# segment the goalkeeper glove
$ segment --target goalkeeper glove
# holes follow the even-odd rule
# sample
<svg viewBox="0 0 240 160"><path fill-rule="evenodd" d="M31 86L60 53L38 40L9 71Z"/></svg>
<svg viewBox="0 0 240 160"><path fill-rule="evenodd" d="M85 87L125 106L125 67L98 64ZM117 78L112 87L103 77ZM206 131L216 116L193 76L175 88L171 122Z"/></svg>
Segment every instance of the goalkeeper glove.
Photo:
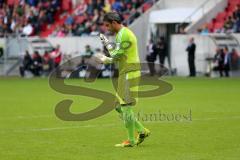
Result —
<svg viewBox="0 0 240 160"><path fill-rule="evenodd" d="M99 35L100 39L103 43L104 45L108 50L108 51L112 51L114 49L112 45L111 45L109 41L106 37L106 36L100 33Z"/></svg>
<svg viewBox="0 0 240 160"><path fill-rule="evenodd" d="M94 53L94 57L95 57L97 62L100 63L106 64L111 63L113 62L113 58L108 57L100 53L96 53L95 55Z"/></svg>

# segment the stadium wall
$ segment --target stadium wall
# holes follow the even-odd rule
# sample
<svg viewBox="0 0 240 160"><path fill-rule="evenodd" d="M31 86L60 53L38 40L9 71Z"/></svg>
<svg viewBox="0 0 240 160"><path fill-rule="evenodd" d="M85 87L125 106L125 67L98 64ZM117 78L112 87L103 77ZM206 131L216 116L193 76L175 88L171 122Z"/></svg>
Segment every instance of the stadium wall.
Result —
<svg viewBox="0 0 240 160"><path fill-rule="evenodd" d="M205 59L209 57L214 57L216 50L217 47L213 39L206 35L207 36L195 34L189 34L187 35L172 35L171 38L171 49L170 47L171 61L172 69L176 69L177 75L180 76L185 76L189 75L188 58L188 56L186 50L190 38L192 37L195 39L196 47L197 45L195 56L195 61L197 73L200 75L203 75L208 72L210 68L209 67L208 63ZM239 45L240 39L240 34L232 34L233 37L237 40ZM240 48L235 48L239 51Z"/></svg>
<svg viewBox="0 0 240 160"><path fill-rule="evenodd" d="M71 54L73 56L77 54L81 54L84 53L86 44L87 45L90 45L93 50L97 49L98 48L102 49L103 47L99 38L97 37L67 37L63 38L47 38L48 41L54 46L58 45L58 43L61 47L61 51L66 54Z"/></svg>
<svg viewBox="0 0 240 160"><path fill-rule="evenodd" d="M170 49L171 59L172 69L176 69L177 73L177 75L183 76L187 76L189 73L188 63L187 58L187 54L186 50L190 37L194 37L196 45L197 45L196 52L196 66L197 72L201 73L205 73L207 69L207 63L205 60L206 57L215 55L214 54L215 50L216 47L214 43L208 36L194 35L172 35L171 38L171 51Z"/></svg>
<svg viewBox="0 0 240 160"><path fill-rule="evenodd" d="M216 48L216 44L214 42L209 36L205 36L194 34L191 34L187 35L172 35L171 38L170 50L171 58L172 69L176 69L177 73L177 75L182 76L186 76L189 72L188 67L186 47L187 47L188 43L190 37L194 37L197 46L196 53L196 64L197 72L201 75L202 73L202 75L208 71L208 64L206 60L204 60L208 57L213 57L215 53ZM61 45L61 49L64 54L70 54L73 56L71 57L77 56L85 51L85 45L89 45L94 49L98 48L102 48L102 44L101 43L98 39L98 37L72 37L70 38L48 38L48 41L55 46L55 45L59 44ZM233 34L233 35L240 43L240 34ZM141 52L140 53L141 58L142 57L146 55ZM5 42L5 39L0 39L0 42ZM6 46L3 47L6 48ZM20 57L20 52L19 55Z"/></svg>

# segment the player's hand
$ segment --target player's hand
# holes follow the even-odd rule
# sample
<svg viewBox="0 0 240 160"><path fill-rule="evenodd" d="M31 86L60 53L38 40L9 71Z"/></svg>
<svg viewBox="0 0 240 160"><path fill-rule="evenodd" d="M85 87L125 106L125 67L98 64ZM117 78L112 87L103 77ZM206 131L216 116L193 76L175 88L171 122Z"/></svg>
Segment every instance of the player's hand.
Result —
<svg viewBox="0 0 240 160"><path fill-rule="evenodd" d="M113 47L110 43L110 42L105 35L100 33L99 35L100 39L104 45L108 50L109 51L113 50Z"/></svg>
<svg viewBox="0 0 240 160"><path fill-rule="evenodd" d="M100 33L99 35L100 39L103 43L105 46L109 43L109 41L106 37L105 35Z"/></svg>
<svg viewBox="0 0 240 160"><path fill-rule="evenodd" d="M97 53L93 55L97 63L105 64L112 63L113 59L102 54L98 53Z"/></svg>

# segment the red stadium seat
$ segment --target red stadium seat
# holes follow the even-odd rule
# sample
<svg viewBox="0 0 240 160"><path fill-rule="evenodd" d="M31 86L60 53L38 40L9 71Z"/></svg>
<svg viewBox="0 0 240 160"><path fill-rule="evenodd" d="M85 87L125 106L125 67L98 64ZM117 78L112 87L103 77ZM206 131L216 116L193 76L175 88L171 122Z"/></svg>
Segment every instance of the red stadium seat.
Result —
<svg viewBox="0 0 240 160"><path fill-rule="evenodd" d="M228 0L228 5L224 11L219 13L218 14L215 19L214 17L212 21L212 22L208 24L207 25L209 30L212 31L219 29L220 29L224 26L224 22L228 17L233 16L233 14L235 10L237 5L240 5L240 0Z"/></svg>
<svg viewBox="0 0 240 160"><path fill-rule="evenodd" d="M143 10L141 11L146 12L150 7L151 9L151 4L149 3L145 3L143 6Z"/></svg>
<svg viewBox="0 0 240 160"><path fill-rule="evenodd" d="M230 0L228 1L230 5L236 6L236 5L240 4L240 0Z"/></svg>
<svg viewBox="0 0 240 160"><path fill-rule="evenodd" d="M128 19L130 15L129 14L125 14L123 15L124 19L124 20Z"/></svg>
<svg viewBox="0 0 240 160"><path fill-rule="evenodd" d="M235 6L228 6L226 9L227 12L234 12L235 10Z"/></svg>
<svg viewBox="0 0 240 160"><path fill-rule="evenodd" d="M7 0L7 4L11 6L12 6L19 3L19 0Z"/></svg>
<svg viewBox="0 0 240 160"><path fill-rule="evenodd" d="M85 18L84 16L76 16L75 21L75 23L80 24L82 24L84 22Z"/></svg>
<svg viewBox="0 0 240 160"><path fill-rule="evenodd" d="M62 10L66 11L70 11L71 9L72 3L71 5L71 0L63 0L62 3Z"/></svg>
<svg viewBox="0 0 240 160"><path fill-rule="evenodd" d="M227 16L227 17L232 16L233 16L233 12L229 11L230 12L226 12Z"/></svg>
<svg viewBox="0 0 240 160"><path fill-rule="evenodd" d="M226 12L222 12L218 14L216 18L216 21L221 21L226 20L227 16L227 13Z"/></svg>
<svg viewBox="0 0 240 160"><path fill-rule="evenodd" d="M207 27L210 32L212 32L214 28L214 24L213 23L209 23L208 22Z"/></svg>
<svg viewBox="0 0 240 160"><path fill-rule="evenodd" d="M214 29L219 29L223 28L224 22L216 22L214 25Z"/></svg>

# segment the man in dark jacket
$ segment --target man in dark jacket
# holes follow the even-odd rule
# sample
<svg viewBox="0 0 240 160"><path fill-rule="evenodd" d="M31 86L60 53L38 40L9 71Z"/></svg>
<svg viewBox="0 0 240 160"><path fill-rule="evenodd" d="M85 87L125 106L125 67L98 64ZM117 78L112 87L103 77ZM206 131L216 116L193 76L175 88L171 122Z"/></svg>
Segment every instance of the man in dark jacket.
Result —
<svg viewBox="0 0 240 160"><path fill-rule="evenodd" d="M229 77L230 65L230 53L228 47L226 47L223 49L224 57L224 68L225 76L228 77Z"/></svg>
<svg viewBox="0 0 240 160"><path fill-rule="evenodd" d="M196 75L195 60L195 56L196 44L194 42L194 38L191 38L189 42L188 46L186 50L188 53L188 59L190 74L189 76L191 77L195 77Z"/></svg>
<svg viewBox="0 0 240 160"><path fill-rule="evenodd" d="M33 59L32 57L33 63L33 72L34 76L41 76L43 63L42 57L40 55L38 51L35 51L33 55Z"/></svg>
<svg viewBox="0 0 240 160"><path fill-rule="evenodd" d="M147 49L148 55L146 56L146 60L147 60L150 73L150 76L154 76L156 72L155 68L155 64L154 63L156 59L156 54L153 49L154 49L154 45L155 46L152 40L150 40L148 46L147 44Z"/></svg>
<svg viewBox="0 0 240 160"><path fill-rule="evenodd" d="M21 65L20 65L19 69L21 77L24 77L25 75L25 71L27 70L32 72L32 69L33 61L31 57L31 56L28 51L26 51Z"/></svg>
<svg viewBox="0 0 240 160"><path fill-rule="evenodd" d="M223 49L217 48L217 50L215 55L214 58L216 63L217 61L217 67L214 68L214 70L219 71L220 77L223 77L224 63L224 54Z"/></svg>

